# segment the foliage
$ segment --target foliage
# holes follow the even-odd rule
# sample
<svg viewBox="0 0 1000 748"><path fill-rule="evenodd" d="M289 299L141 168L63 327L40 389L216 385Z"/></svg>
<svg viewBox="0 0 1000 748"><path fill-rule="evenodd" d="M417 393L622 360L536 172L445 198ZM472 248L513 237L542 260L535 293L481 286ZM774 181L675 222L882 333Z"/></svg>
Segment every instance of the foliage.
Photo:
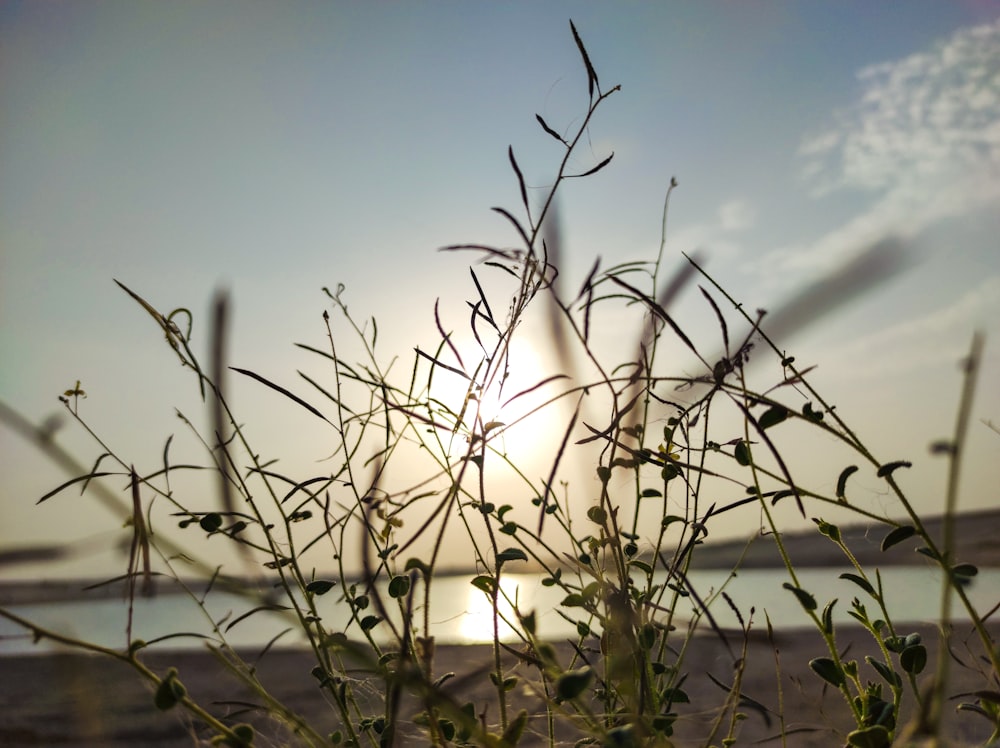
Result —
<svg viewBox="0 0 1000 748"><path fill-rule="evenodd" d="M913 737L938 734L949 658L932 659L920 635L900 628L887 607L880 573L859 563L837 525L815 516L817 535L838 547L851 570L840 575L858 587L849 615L872 636L872 654L850 659L838 645L833 612L838 602L804 586L785 546L777 510L793 504L800 516L846 510L884 530L883 552L916 537L922 553L946 572L941 624L947 626L953 597L972 621L979 639L984 685L962 708L1000 727L997 651L981 615L965 595L976 568L953 557L952 538L933 539L897 479L910 463L878 459L808 381L808 371L769 339L765 312L750 314L689 256L673 276L665 268L666 223L658 257L602 268L597 260L576 292L567 292L558 271L564 260L554 217L556 195L574 179L595 175L613 163L613 153L573 168L596 112L619 87L604 90L577 30L571 27L587 78L587 114L568 134L535 116L562 153L550 188L534 203L512 147L507 153L520 196L517 209L494 208L520 242L516 249L465 243L444 248L475 255L467 339L447 330L435 308L439 339L417 351L403 376L377 353L377 327L349 314L344 287L326 290L325 345L304 345L325 367L322 375L303 375L309 394L298 393L259 373L223 364L226 298L216 300L211 364L203 366L192 349L190 312L163 313L133 290L121 286L155 322L174 353L194 377L213 415L210 434L200 435L208 465L170 464L168 440L161 467L140 469L106 446L92 468L41 497L47 502L79 483L96 490L110 477L124 477L130 487L128 597L134 603L160 574L191 584L193 572L204 574L203 594L190 593L201 607L211 592L222 587L245 594L247 609L229 621L216 620L205 646L253 691L261 708L285 725L298 744L392 745L418 739L434 744L501 746L573 740L610 746L665 745L697 732L697 744L736 744L749 710L762 714L782 737L793 733L772 694L745 694L740 685L756 610L736 611L741 630L725 633L715 624L712 608L731 603L724 590L695 590L688 575L717 516L756 507L788 575L785 585L817 632L813 674L839 694L855 728L841 739L854 746L889 746L906 728ZM335 714L338 728L324 734L270 694L226 634L262 611L282 611L316 657L313 675ZM337 441L329 472L294 477L261 458L230 406L224 382L228 371L253 380L321 423ZM437 672L431 611L444 548L457 534L469 544L470 583L488 600L494 624L491 663L460 676ZM231 723L188 693L176 668L158 674L144 663L145 652L169 643L132 640L122 651L77 640L0 610L39 639L48 638L126 662L155 688L151 707L186 710L209 729L214 744L248 745L269 740L259 724ZM538 634L538 612L509 597L503 577L530 566L563 595L558 614L575 627L578 637L558 648ZM717 703L691 703L685 687L689 646L706 629L731 655L735 668ZM816 433L850 451L857 463L811 480L785 455L783 434ZM699 277L706 308L718 323L720 351L708 357L669 311L677 295ZM225 574L157 529L165 505L184 531L234 544L249 575ZM549 329L554 368L514 393L507 391L522 329L540 322ZM535 478L507 448L543 414L555 413L561 430L547 435L544 475ZM852 499L851 477L864 468L882 482L908 520L889 521ZM629 356L615 360L598 344L597 320L634 320L638 332ZM981 342L973 343L956 435L941 450L957 476ZM486 679L493 691L490 713L461 697L463 680ZM193 472L211 475L218 488L183 497L170 481ZM347 626L331 628L319 601L331 594L350 612ZM696 376L664 373L679 349L699 363ZM84 393L79 382L61 398L70 414L89 432L79 408ZM750 365L780 373L770 386L751 386ZM515 407L516 417L504 423L486 408L489 401ZM936 666L936 687L923 693L916 677ZM524 688L533 693L533 714L514 705ZM915 705L913 723L902 726L899 712L907 699ZM465 394L451 398L441 380L460 381ZM507 498L527 493L531 505ZM945 510L954 516L954 489Z"/></svg>

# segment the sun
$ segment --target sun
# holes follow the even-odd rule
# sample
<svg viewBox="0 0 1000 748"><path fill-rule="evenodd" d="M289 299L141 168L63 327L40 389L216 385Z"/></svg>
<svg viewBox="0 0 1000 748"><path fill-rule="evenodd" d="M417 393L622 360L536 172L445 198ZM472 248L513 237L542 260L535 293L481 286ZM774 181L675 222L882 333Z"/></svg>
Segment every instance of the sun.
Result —
<svg viewBox="0 0 1000 748"><path fill-rule="evenodd" d="M557 404L550 402L558 393L560 383L564 388L566 379L539 385L556 373L543 352L531 339L526 337L512 341L507 356L488 368L485 359L470 379L442 368L436 372L431 388L431 398L446 408L446 417L457 424L455 437L450 440L450 453L455 456L467 450L470 442L486 437L493 448L504 454L511 450L520 456L533 456L545 451L546 445L554 438L558 444L560 431Z"/></svg>
<svg viewBox="0 0 1000 748"><path fill-rule="evenodd" d="M482 590L470 585L466 608L460 624L460 632L463 639L469 643L488 642L494 639L494 622L501 641L516 638L516 631L504 621L517 621L516 614L510 601L516 601L520 583L516 579L501 576L500 581L500 592L497 606L499 617L495 619L489 596Z"/></svg>

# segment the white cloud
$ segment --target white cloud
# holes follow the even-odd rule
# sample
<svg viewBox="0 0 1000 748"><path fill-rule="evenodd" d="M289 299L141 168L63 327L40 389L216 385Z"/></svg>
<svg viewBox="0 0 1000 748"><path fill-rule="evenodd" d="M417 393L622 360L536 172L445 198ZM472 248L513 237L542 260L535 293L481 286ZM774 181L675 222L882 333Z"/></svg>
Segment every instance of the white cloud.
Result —
<svg viewBox="0 0 1000 748"><path fill-rule="evenodd" d="M705 250L709 261L731 260L743 253L744 247L739 238L739 233L751 228L756 224L757 211L749 201L743 198L733 198L717 207L714 220L700 223L684 224L673 230L668 229L668 243L672 246L687 252L697 249Z"/></svg>
<svg viewBox="0 0 1000 748"><path fill-rule="evenodd" d="M817 199L844 189L871 193L871 201L863 212L808 246L785 247L767 255L758 269L770 277L786 274L786 280L794 285L796 273L826 273L866 246L891 234L907 241L942 220L971 214L1000 203L1000 19L992 23L960 30L930 49L899 60L868 66L857 73L863 92L855 105L837 114L832 129L805 137L797 151L803 162L802 176Z"/></svg>
<svg viewBox="0 0 1000 748"><path fill-rule="evenodd" d="M720 206L717 212L720 228L724 231L738 231L752 228L756 222L756 210L744 199L733 199Z"/></svg>
<svg viewBox="0 0 1000 748"><path fill-rule="evenodd" d="M980 205L1000 194L1000 20L990 24L960 30L929 51L862 69L857 76L864 90L857 105L839 114L837 125L829 131L812 135L801 144L799 152L805 159L804 170L817 194L844 188L893 191L916 180L922 181L924 199L929 205L938 191L934 181L943 178L952 183L957 175L970 174L973 181L985 171L993 178L994 188L988 196L967 188L962 195ZM936 217L932 214L924 219L925 225Z"/></svg>

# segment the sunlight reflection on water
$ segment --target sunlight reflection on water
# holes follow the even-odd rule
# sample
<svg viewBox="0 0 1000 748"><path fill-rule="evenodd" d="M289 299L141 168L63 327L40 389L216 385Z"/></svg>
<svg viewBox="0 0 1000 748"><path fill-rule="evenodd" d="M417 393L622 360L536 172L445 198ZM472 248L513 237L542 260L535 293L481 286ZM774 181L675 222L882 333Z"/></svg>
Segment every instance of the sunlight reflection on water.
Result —
<svg viewBox="0 0 1000 748"><path fill-rule="evenodd" d="M440 576L432 582L429 615L430 632L441 644L464 644L493 641L493 614L487 593L471 584L471 576ZM539 638L556 639L576 636L578 623L598 632L600 626L579 607L562 606L568 592L557 586L544 586L544 575L512 574L501 577L500 616L516 623L514 601L522 612L535 611ZM127 605L119 598L86 601L13 606L12 612L58 632L86 639L104 646L125 648ZM785 629L812 625L793 594L782 587L788 576L774 569L741 570L725 589L745 619L755 607L754 627L763 629L765 609L774 628ZM190 635L168 639L156 646L164 648L199 648L213 629L210 620L190 598L173 594L135 601L133 636L148 641L180 632ZM889 567L881 571L889 609L896 622L936 621L941 577L932 569L921 567ZM873 618L880 617L875 603L855 583L837 578L845 569L799 569L800 586L815 595L820 609L837 597L833 620L840 624L854 622L848 614L852 598L861 598ZM287 616L271 611L260 611L236 623L224 636L233 647L260 648L285 629L293 628L278 640L280 646L301 646L306 642ZM352 640L363 638L338 588L316 601L327 631L345 631ZM223 629L254 606L231 593L212 593L208 599L208 614ZM967 590L978 610L985 611L1000 601L1000 569L985 569ZM0 655L55 649L47 640L36 644L11 622L0 618ZM726 581L727 571L693 571L690 580L704 600ZM737 617L721 598L710 607L719 627L737 627ZM688 597L677 602L675 624L681 626L690 618L694 605ZM418 586L414 599L414 618L419 634L424 618L423 588ZM501 640L516 641L516 632L501 619L499 629ZM383 622L371 630L376 639L387 641L392 634ZM965 619L957 599L951 607L954 619Z"/></svg>

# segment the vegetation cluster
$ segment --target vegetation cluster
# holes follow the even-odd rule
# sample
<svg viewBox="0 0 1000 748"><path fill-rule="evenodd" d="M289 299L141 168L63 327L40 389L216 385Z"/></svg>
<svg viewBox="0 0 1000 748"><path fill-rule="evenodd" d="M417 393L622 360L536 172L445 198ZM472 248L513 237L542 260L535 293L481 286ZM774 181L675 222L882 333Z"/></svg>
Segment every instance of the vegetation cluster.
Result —
<svg viewBox="0 0 1000 748"><path fill-rule="evenodd" d="M619 88L604 88L576 28L570 26L586 77L587 111L568 132L536 115L541 132L561 152L550 187L535 201L512 147L507 153L519 197L516 209L493 208L517 238L516 248L469 243L444 248L474 255L466 329L458 336L434 309L439 338L417 349L407 370L380 356L377 324L349 313L345 288L326 289L325 342L306 346L323 368L293 388L224 361L228 301L219 296L210 325L211 359L206 365L194 354L192 314L183 308L164 313L134 290L118 284L146 312L197 386L212 415L208 434L185 422L204 448L205 464L173 464L167 439L161 465L140 467L105 444L82 416L80 382L61 397L69 416L93 436L101 453L92 466L41 498L53 502L74 487L117 498L107 485L128 484L130 551L123 581L130 604L126 646L117 650L70 637L0 608L0 614L34 636L126 662L151 688L150 709L190 714L205 740L216 745L480 745L738 745L747 718L773 720L774 744L797 744L780 693L746 693L741 683L751 636L775 637L766 611L737 609L724 589L695 589L688 573L717 520L731 512L751 512L782 558L786 589L815 629L815 656L807 665L838 699L853 728L833 740L870 748L941 739L950 666L976 669L983 685L963 698L958 709L991 726L987 742L1000 740L1000 653L986 623L995 610L977 611L966 593L979 570L955 557L947 520L943 539L932 537L900 484L909 462L877 457L810 383L809 370L768 337L769 314L750 311L689 256L670 274L666 257L667 189L660 253L654 258L602 268L599 259L574 290L558 274L565 261L554 214L558 192L613 166L613 153L578 167L593 119ZM152 642L132 637L131 611L164 575L184 584L199 607L221 588L245 596L246 609L213 624L202 646L254 693L252 709L241 717L190 697L178 669L157 670L147 665L147 652L167 650L186 632ZM915 537L926 560L942 570L940 656L892 614L879 570L858 563L830 515L852 513L877 529L884 553ZM337 446L320 474L290 475L257 452L227 396L226 380L246 376L310 419L320 419ZM469 547L469 582L489 605L494 625L490 660L463 673L440 672L435 658L434 593L445 547L457 537ZM229 645L227 634L263 611L281 611L315 658L313 685L329 703L336 729L323 730L271 695L255 664L283 642L280 636L252 656ZM821 590L807 589L784 546L780 511L814 519L817 541L838 547L857 593L852 600L827 599ZM577 631L571 642L553 643L539 634L538 611L506 591L505 575L535 569L563 600L556 612ZM734 666L715 703L691 703L687 654L698 636L717 637ZM954 436L934 446L950 472L945 518L956 512L957 484L982 341L976 336L965 364L965 382ZM510 391L520 338L530 319L548 329L553 368L525 387ZM786 445L814 434L851 457L820 477L799 468ZM696 342L670 309L679 294L694 284L716 324L716 339ZM525 467L507 446L544 414L559 426L531 449L545 451L545 470ZM611 361L597 341L598 320L635 319L631 355ZM851 495L860 470L880 480L903 520L888 520ZM236 547L239 559L227 569L176 542L189 533ZM832 614L839 605L871 638L868 653L844 652ZM946 656L953 607L972 622L971 657ZM331 627L321 605L332 597L350 613L348 626ZM735 609L740 628L723 632L712 613L722 607ZM489 682L489 705L462 699L472 683ZM210 490L179 491L180 477L210 477ZM696 374L675 373L681 354L698 363ZM889 239L868 254L880 263L893 254ZM496 418L485 403L502 403Z"/></svg>

